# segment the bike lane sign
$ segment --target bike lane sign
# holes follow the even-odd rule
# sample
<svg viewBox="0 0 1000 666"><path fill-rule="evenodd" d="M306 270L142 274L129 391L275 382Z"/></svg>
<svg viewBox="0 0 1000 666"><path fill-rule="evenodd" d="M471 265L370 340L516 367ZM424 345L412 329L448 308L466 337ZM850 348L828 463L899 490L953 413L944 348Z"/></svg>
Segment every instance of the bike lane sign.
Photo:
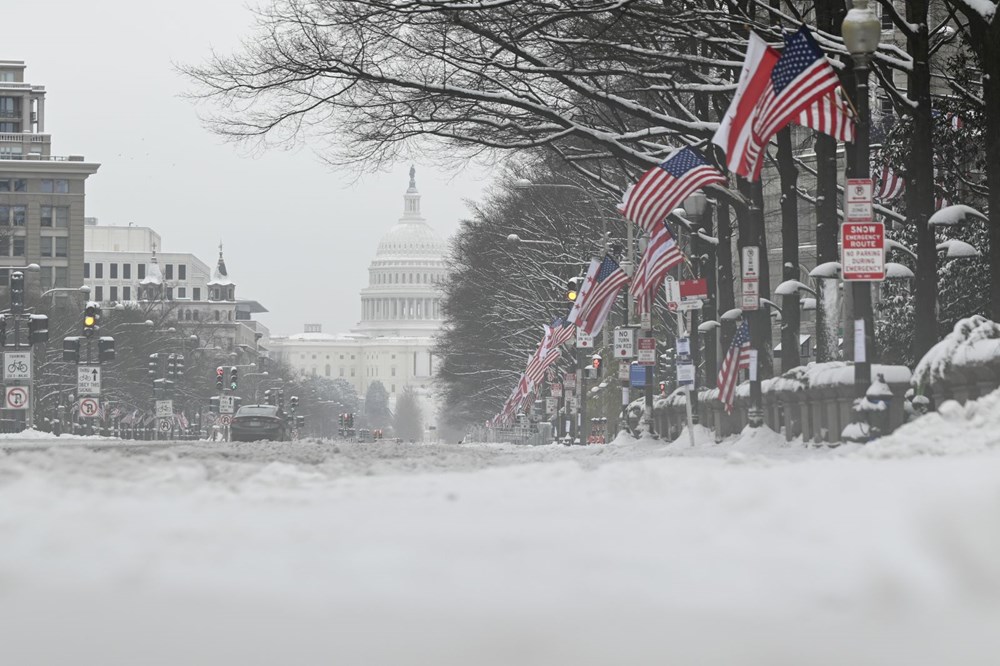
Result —
<svg viewBox="0 0 1000 666"><path fill-rule="evenodd" d="M101 368L98 366L78 366L78 387L77 392L79 396L99 396L101 393Z"/></svg>
<svg viewBox="0 0 1000 666"><path fill-rule="evenodd" d="M27 351L23 352L4 352L4 378L8 380L31 380L31 353Z"/></svg>

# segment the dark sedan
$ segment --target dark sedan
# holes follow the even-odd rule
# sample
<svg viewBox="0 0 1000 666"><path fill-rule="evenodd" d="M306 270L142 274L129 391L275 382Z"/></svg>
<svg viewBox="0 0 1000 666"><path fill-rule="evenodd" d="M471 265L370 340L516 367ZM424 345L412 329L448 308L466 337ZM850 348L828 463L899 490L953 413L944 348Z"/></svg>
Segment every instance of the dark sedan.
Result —
<svg viewBox="0 0 1000 666"><path fill-rule="evenodd" d="M278 406L266 405L248 405L240 408L233 419L231 425L231 440L236 441L247 441L270 440L282 441L287 439L288 428L285 415Z"/></svg>

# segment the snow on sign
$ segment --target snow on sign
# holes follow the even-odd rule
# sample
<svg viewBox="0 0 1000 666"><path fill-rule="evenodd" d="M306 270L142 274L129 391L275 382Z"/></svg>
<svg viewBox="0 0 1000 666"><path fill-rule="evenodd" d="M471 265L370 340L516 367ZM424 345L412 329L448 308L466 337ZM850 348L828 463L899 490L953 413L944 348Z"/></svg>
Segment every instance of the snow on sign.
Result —
<svg viewBox="0 0 1000 666"><path fill-rule="evenodd" d="M845 281L881 281L885 279L885 236L883 222L845 222L841 228L842 254L842 276Z"/></svg>
<svg viewBox="0 0 1000 666"><path fill-rule="evenodd" d="M741 255L742 260L741 265L742 290L741 295L741 310L757 310L759 306L760 251L758 246L747 246L742 248Z"/></svg>
<svg viewBox="0 0 1000 666"><path fill-rule="evenodd" d="M614 329L614 354L616 358L631 358L635 357L635 336L636 330L631 328L620 328Z"/></svg>
<svg viewBox="0 0 1000 666"><path fill-rule="evenodd" d="M4 378L8 380L31 380L31 351L24 352L5 352L3 356L4 368Z"/></svg>
<svg viewBox="0 0 1000 666"><path fill-rule="evenodd" d="M78 385L77 394L80 396L99 396L101 392L101 368L98 366L78 366Z"/></svg>
<svg viewBox="0 0 1000 666"><path fill-rule="evenodd" d="M30 403L29 395L29 387L25 386L11 386L5 388L5 398L4 405L6 409L27 409Z"/></svg>

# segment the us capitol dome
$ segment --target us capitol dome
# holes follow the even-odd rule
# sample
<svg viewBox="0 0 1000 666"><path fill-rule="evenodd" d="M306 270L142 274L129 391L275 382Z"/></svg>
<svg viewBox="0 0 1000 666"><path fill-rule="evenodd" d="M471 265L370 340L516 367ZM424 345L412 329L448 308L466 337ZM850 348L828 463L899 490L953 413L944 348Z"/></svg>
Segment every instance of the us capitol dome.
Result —
<svg viewBox="0 0 1000 666"><path fill-rule="evenodd" d="M361 292L361 319L353 331L372 337L432 337L442 326L441 302L442 294L440 288L446 276L447 243L427 223L420 213L420 195L416 187L415 168L411 166L409 185L404 197L404 212L398 222L385 233L379 242L374 259L369 266L369 283Z"/></svg>

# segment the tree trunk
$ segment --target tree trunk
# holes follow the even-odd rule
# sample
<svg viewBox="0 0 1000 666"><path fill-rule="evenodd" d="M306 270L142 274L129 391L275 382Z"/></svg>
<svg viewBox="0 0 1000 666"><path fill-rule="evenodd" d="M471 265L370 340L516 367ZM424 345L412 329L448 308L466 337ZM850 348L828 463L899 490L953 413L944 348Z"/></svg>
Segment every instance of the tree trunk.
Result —
<svg viewBox="0 0 1000 666"><path fill-rule="evenodd" d="M782 280L799 280L799 241L797 183L798 173L793 159L790 129L786 127L778 133L777 140L778 151L777 156L781 190L780 200L782 227ZM782 297L781 351L781 371L784 372L801 364L799 349L800 316L799 301L800 296L797 292Z"/></svg>
<svg viewBox="0 0 1000 666"><path fill-rule="evenodd" d="M906 3L906 17L908 22L916 25L917 31L907 37L907 51L914 60L909 77L909 98L915 105L913 109L913 131L907 176L906 201L908 223L915 226L917 233L917 255L914 290L915 310L914 322L915 326L914 349L917 358L921 357L937 342L937 255L933 230L928 225L928 220L934 209L933 125L931 95L931 75L929 63L928 0L912 0Z"/></svg>

